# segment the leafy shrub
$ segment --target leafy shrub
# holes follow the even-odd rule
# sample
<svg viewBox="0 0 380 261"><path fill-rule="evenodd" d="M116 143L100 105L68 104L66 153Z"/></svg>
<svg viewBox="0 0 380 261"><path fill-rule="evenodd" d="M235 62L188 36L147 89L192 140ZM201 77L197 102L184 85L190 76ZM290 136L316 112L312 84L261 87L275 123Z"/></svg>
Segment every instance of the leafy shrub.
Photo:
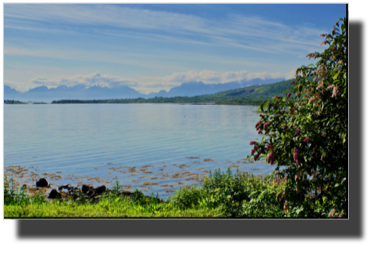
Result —
<svg viewBox="0 0 380 261"><path fill-rule="evenodd" d="M259 133L265 132L266 137L263 137L261 142L256 141L251 154L257 160L265 157L268 163L278 165L273 173L282 178L286 178L286 189L284 195L285 202L283 208L285 217L347 217L348 213L347 191L348 155L347 129L348 124L347 59L347 19L338 19L330 34L322 34L325 39L321 44L329 47L322 53L314 52L305 57L319 59L316 65L302 66L296 70L296 78L292 85L294 85L285 98L275 96L272 101L263 102L258 110L264 113L256 124L256 128ZM280 170L280 165L285 167Z"/></svg>
<svg viewBox="0 0 380 261"><path fill-rule="evenodd" d="M40 204L45 202L47 201L44 195L40 192L32 196L28 195L25 188L24 187L20 188L16 188L15 182L14 178L8 179L8 177L4 177L4 205L18 205L23 206L27 205L31 203L36 203Z"/></svg>
<svg viewBox="0 0 380 261"><path fill-rule="evenodd" d="M199 203L201 199L205 197L205 192L203 189L196 187L187 188L183 187L179 187L176 192L169 200L171 202L177 207L182 210L196 207L200 205Z"/></svg>
<svg viewBox="0 0 380 261"><path fill-rule="evenodd" d="M207 178L205 180L201 187L184 188L180 188L169 200L182 209L193 207L197 207L215 209L221 209L224 217L281 217L282 213L280 196L282 195L283 191L282 187L276 184L271 184L272 182L269 178L261 180L253 175L237 172L234 174L228 169L226 174L217 170Z"/></svg>

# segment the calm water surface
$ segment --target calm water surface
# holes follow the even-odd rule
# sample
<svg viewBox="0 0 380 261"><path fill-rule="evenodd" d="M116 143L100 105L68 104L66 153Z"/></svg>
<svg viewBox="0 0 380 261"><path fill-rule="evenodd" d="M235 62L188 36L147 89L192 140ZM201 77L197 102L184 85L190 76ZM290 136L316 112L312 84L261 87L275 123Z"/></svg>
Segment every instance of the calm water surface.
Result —
<svg viewBox="0 0 380 261"><path fill-rule="evenodd" d="M138 104L110 104L50 105L4 105L4 166L20 165L29 169L28 174L37 174L41 176L55 173L55 179L50 182L56 185L69 183L75 185L86 184L114 186L116 179L128 190L141 189L147 194L154 192L165 198L172 194L174 189L180 186L196 186L201 184L201 179L208 171L218 169L225 170L230 167L235 173L237 169L257 174L269 173L274 167L261 163L249 163L244 160L250 151L249 141L261 137L255 130L254 125L259 119L256 106L206 105ZM39 177L35 176L26 182L33 183Z"/></svg>

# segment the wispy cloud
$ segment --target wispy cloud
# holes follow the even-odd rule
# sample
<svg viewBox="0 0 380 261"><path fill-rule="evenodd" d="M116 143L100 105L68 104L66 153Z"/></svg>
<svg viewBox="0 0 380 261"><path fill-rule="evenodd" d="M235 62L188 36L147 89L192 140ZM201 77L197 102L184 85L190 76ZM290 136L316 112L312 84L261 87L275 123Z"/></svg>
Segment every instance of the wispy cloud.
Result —
<svg viewBox="0 0 380 261"><path fill-rule="evenodd" d="M68 77L63 76L57 79L50 79L42 77L33 78L29 82L30 84L35 85L43 85L48 87L53 88L63 85L70 87L80 84L84 85L87 87L94 86L107 87L111 88L119 86L126 85L130 87L136 87L138 82L125 79L115 76L107 74L100 74L99 71L91 74L85 75L80 75Z"/></svg>
<svg viewBox="0 0 380 261"><path fill-rule="evenodd" d="M115 36L124 36L150 40L171 42L175 41L200 44L208 44L230 46L268 52L292 51L291 50L314 48L318 47L318 42L309 39L311 35L318 36L321 32L314 28L295 28L263 19L259 17L251 17L232 15L226 20L217 22L196 16L158 11L146 10L127 7L119 7L111 5L5 5L5 27L11 27L13 19L17 18L18 29L25 28L39 30L44 26L48 27L52 24L61 24L60 29L54 28L55 31L69 32L77 29L72 26L79 25L88 26L85 33ZM198 40L194 40L194 35L198 36ZM283 43L292 43L284 47Z"/></svg>

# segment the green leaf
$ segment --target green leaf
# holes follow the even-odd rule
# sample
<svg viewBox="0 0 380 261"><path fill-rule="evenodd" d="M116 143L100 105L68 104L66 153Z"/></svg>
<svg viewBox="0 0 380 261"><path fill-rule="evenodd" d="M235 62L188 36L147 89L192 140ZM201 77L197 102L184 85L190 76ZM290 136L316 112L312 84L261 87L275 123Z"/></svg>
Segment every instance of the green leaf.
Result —
<svg viewBox="0 0 380 261"><path fill-rule="evenodd" d="M340 71L337 71L339 72L335 74L333 78L333 80L336 80L340 73Z"/></svg>

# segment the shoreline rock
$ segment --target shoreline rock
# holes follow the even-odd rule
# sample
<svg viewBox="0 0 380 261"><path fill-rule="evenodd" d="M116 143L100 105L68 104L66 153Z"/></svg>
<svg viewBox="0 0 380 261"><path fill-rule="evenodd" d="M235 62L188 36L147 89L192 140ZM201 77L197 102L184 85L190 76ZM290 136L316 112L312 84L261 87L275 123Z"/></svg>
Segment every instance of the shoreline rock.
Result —
<svg viewBox="0 0 380 261"><path fill-rule="evenodd" d="M87 184L83 184L82 188L68 184L62 185L56 188L52 188L48 181L44 178L43 178L36 182L36 187L31 187L27 185L23 186L29 194L35 194L41 192L49 199L52 200L56 199L61 200L67 200L72 199L77 201L80 200L89 200L94 201L99 199L106 194L112 193L112 190L107 188L104 184L97 187ZM135 192L125 190L120 192L120 196L129 197L133 197L135 194ZM157 203L162 203L164 200L156 197ZM146 199L150 199L153 197L145 195L141 192L138 192L143 194ZM139 193L137 197L142 197Z"/></svg>

